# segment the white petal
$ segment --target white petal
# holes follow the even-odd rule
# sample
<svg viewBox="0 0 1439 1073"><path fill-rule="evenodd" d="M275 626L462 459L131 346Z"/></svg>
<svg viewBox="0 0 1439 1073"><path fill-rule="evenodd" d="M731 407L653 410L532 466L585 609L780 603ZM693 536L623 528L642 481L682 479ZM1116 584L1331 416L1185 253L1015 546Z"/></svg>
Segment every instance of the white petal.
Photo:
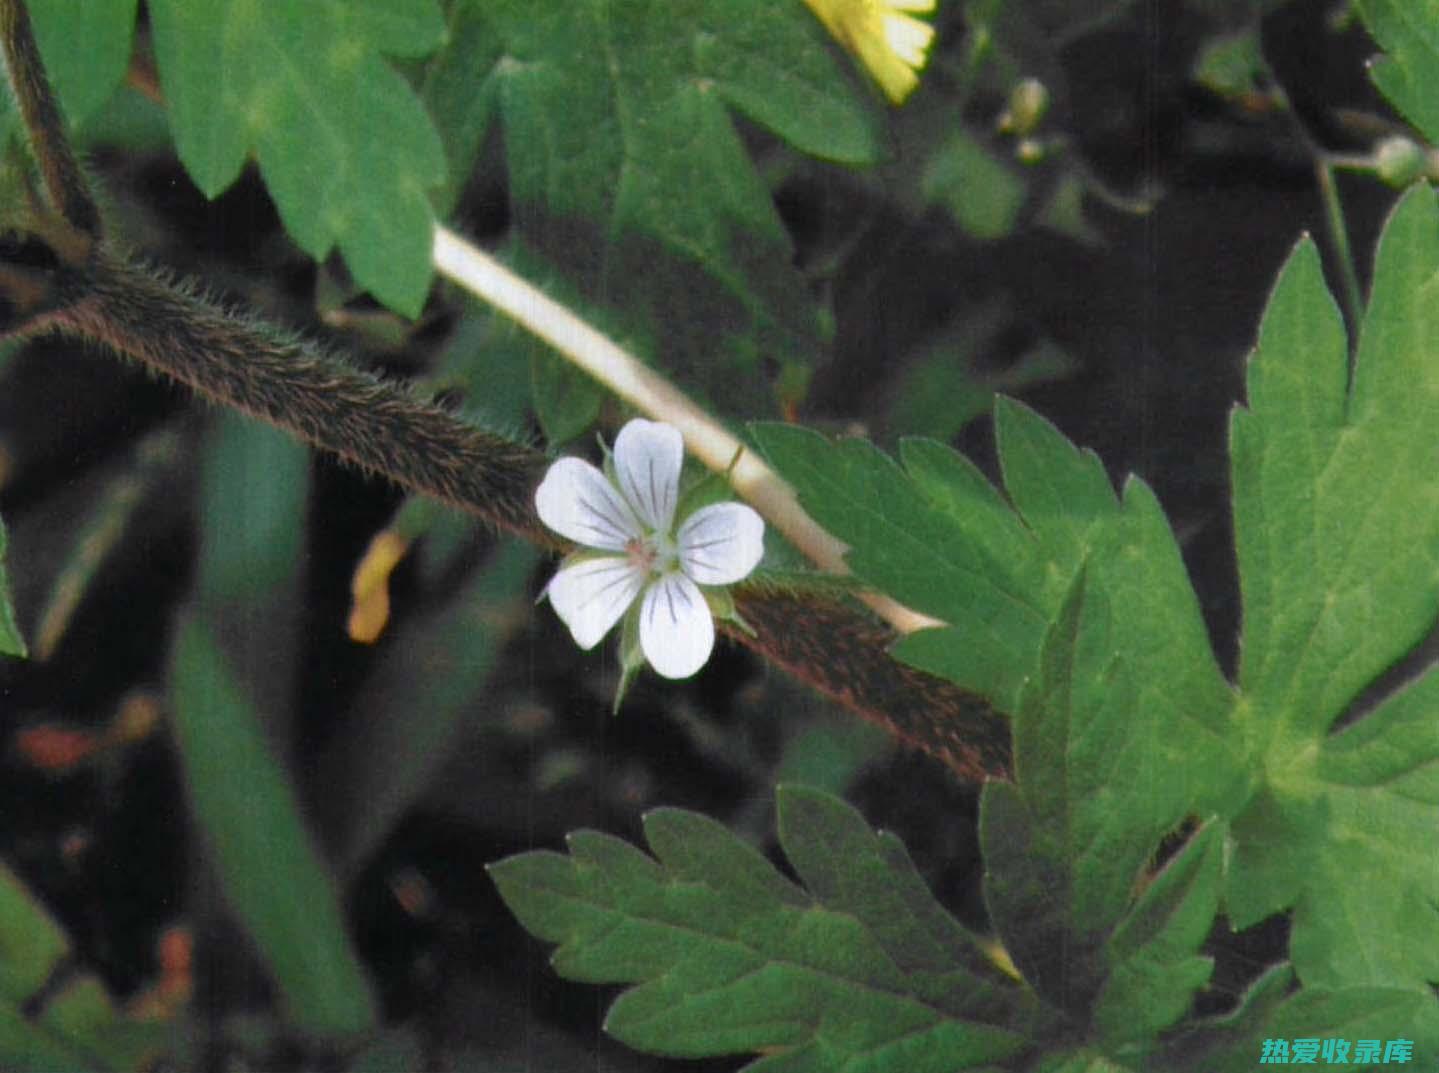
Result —
<svg viewBox="0 0 1439 1073"><path fill-rule="evenodd" d="M644 573L625 558L607 556L597 559L585 560L560 570L547 586L546 595L580 647L587 650L595 646L620 618L638 594L645 580Z"/></svg>
<svg viewBox="0 0 1439 1073"><path fill-rule="evenodd" d="M623 552L628 541L641 535L641 527L632 510L599 469L583 460L568 457L560 459L551 465L535 494L535 507L545 525L567 538L588 547Z"/></svg>
<svg viewBox="0 0 1439 1073"><path fill-rule="evenodd" d="M935 0L885 0L885 5L891 9L915 12L926 12L933 11L935 7Z"/></svg>
<svg viewBox="0 0 1439 1073"><path fill-rule="evenodd" d="M764 522L754 510L743 504L727 502L704 507L692 514L680 527L677 537L680 564L685 573L697 583L707 585L725 585L739 581L753 570L763 555Z"/></svg>
<svg viewBox="0 0 1439 1073"><path fill-rule="evenodd" d="M708 659L713 647L715 632L709 607L695 584L682 574L670 573L659 579L644 594L640 618L640 642L645 656L658 674L671 679L686 678L698 671Z"/></svg>
<svg viewBox="0 0 1439 1073"><path fill-rule="evenodd" d="M620 488L642 522L652 530L668 532L673 521L683 458L683 440L678 430L666 424L635 418L627 423L617 436L614 447L614 462Z"/></svg>

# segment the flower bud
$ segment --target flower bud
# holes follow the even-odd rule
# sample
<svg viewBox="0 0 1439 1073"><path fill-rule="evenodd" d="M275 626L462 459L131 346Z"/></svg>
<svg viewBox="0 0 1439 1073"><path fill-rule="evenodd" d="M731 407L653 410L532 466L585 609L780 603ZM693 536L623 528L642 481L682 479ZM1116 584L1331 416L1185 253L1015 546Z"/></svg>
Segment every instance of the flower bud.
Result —
<svg viewBox="0 0 1439 1073"><path fill-rule="evenodd" d="M1037 78L1023 78L1011 91L1007 107L998 120L999 132L1022 137L1032 133L1044 118L1049 104L1049 95L1046 87Z"/></svg>
<svg viewBox="0 0 1439 1073"><path fill-rule="evenodd" d="M1376 174L1386 183L1395 187L1406 187L1425 173L1427 162L1425 150L1411 139L1401 136L1391 136L1380 142L1374 153Z"/></svg>

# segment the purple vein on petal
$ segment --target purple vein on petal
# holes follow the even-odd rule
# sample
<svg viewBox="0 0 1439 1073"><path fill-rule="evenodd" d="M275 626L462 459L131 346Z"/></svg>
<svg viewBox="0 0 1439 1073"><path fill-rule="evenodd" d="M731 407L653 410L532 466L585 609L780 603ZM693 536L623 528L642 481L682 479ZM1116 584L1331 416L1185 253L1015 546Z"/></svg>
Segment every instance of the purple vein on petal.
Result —
<svg viewBox="0 0 1439 1073"><path fill-rule="evenodd" d="M650 512L653 523L658 526L664 526L664 520L660 511L659 492L656 482L654 457L649 457L647 461L648 481L651 503Z"/></svg>
<svg viewBox="0 0 1439 1073"><path fill-rule="evenodd" d="M625 541L636 535L630 528L624 524L624 520L603 509L581 494L578 500L579 506L593 518L605 524L601 525L587 518L579 523L599 537L612 539L623 545Z"/></svg>
<svg viewBox="0 0 1439 1073"><path fill-rule="evenodd" d="M602 569L597 568L590 572L590 577L598 579L603 578L608 574L610 579L601 582L600 586L592 590L579 606L588 607L600 598L605 597L617 586L623 586L630 581L634 571L627 560L615 558L614 565L607 565Z"/></svg>

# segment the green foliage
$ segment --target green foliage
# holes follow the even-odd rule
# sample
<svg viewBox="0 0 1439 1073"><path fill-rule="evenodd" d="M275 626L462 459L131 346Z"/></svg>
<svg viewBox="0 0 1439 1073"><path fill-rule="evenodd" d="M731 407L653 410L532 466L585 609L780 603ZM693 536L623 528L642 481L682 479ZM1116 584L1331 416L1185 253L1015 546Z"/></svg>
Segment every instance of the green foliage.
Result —
<svg viewBox="0 0 1439 1073"><path fill-rule="evenodd" d="M1084 360L1077 332L1050 343L1070 306L1030 317L1011 267L1049 280L1043 253L1084 260L1132 223L1108 218L1163 197L1169 158L1114 176L1083 147L1121 141L1125 93L1073 91L1099 51L1155 32L1147 7L1128 0L956 0L941 7L935 57L910 105L886 114L800 0L151 1L146 7L164 108L115 92L131 55L137 0L32 2L36 33L70 125L151 153L173 149L205 195L218 196L253 160L289 235L315 259L339 250L360 287L409 317L429 301L434 220L492 208L508 263L730 418L798 411L823 350L877 324L855 420L902 435L895 453L788 424L753 424L753 440L817 519L846 544L856 581L947 623L898 640L893 653L1012 714L1013 780L983 787L977 827L989 937L943 909L899 842L835 798L791 784L778 793L777 832L794 881L745 841L769 821L763 806L737 811L736 830L676 808L646 814L648 853L593 830L570 835L567 853L521 853L491 868L503 899L572 980L624 986L605 1027L630 1047L670 1056L750 1055L758 1072L1252 1070L1266 1037L1414 1038L1424 1058L1439 1050L1439 876L1430 859L1439 797L1439 670L1429 666L1395 689L1385 677L1434 627L1439 605L1434 272L1439 206L1427 188L1409 192L1386 224L1367 310L1347 334L1310 240L1295 247L1270 298L1228 442L1242 627L1233 681L1220 669L1175 532L1149 485L1133 477L1117 492L1101 462L1031 408L993 393L1061 375ZM500 1047L434 1041L414 1026L379 1026L375 993L344 912L371 863L390 900L447 944L474 897L404 885L413 861L386 844L419 804L516 846L557 835L546 792L591 776L630 808L673 773L633 770L553 729L595 706L593 672L560 666L572 690L556 701L538 627L507 671L506 647L528 623L536 554L477 541L468 520L410 501L388 523L410 550L402 600L375 650L344 647L329 738L294 723L308 684L310 618L307 564L317 550L309 456L277 434L225 419L196 456L194 590L166 620L171 731L204 860L283 1007L283 1026L356 1047L353 1068L494 1066ZM168 1041L122 1017L81 949L10 869L0 867L0 1066L139 1069ZM439 294L424 329L459 318L446 356L412 365L425 333L379 313L385 357L508 427L569 441L616 412L607 390L509 322L446 305ZM1205 86L1211 112L1144 146L1158 153L1274 138L1285 170L1296 150L1259 23L1281 0L1187 0L1181 69L1156 82L1165 102ZM856 723L788 729L772 766L748 753L732 727L774 715L748 684L713 725L706 690L640 696L725 769L848 787L879 749ZM1354 0L1384 55L1373 80L1425 137L1439 141L1439 0ZM72 564L49 589L102 598L147 500L96 495L102 511L63 507ZM1227 933L1289 914L1287 959L1219 997ZM999 484L944 442L992 408ZM8 591L44 589L5 569L0 528L0 654L25 654ZM1002 112L1023 74L1039 96L1023 123ZM587 1047L544 1041L557 1068L596 1060ZM341 325L355 310L321 295L321 319ZM1034 227L1066 235L1041 251L1023 243ZM955 253L988 257L954 283ZM507 997L486 993L475 1005L508 1014ZM964 817L934 813L931 827L961 829ZM501 1064L544 1064L517 1046Z"/></svg>
<svg viewBox="0 0 1439 1073"><path fill-rule="evenodd" d="M1052 426L1018 404L1003 402L995 413L1002 465L1013 510L965 458L933 441L909 440L902 445L903 468L861 440L832 445L818 434L786 426L757 425L755 439L774 465L795 484L814 517L852 547L847 560L857 576L917 609L958 626L911 635L895 649L901 657L994 699L1011 711L1037 659L1041 641L1081 565L1089 562L1090 590L1127 610L1111 624L1112 644L1134 653L1139 716L1116 732L1152 740L1156 763L1172 763L1186 772L1135 804L1156 823L1155 837L1196 806L1193 792L1225 796L1239 777L1229 743L1220 733L1233 698L1215 663L1176 547L1151 492L1139 481L1130 481L1122 501L1116 498L1095 456L1073 449ZM1102 667L1093 672L1101 687L1107 673Z"/></svg>
<svg viewBox="0 0 1439 1073"><path fill-rule="evenodd" d="M24 657L27 651L23 636L20 632L11 600L9 580L6 573L5 558L6 537L3 523L0 523L0 655Z"/></svg>
<svg viewBox="0 0 1439 1073"><path fill-rule="evenodd" d="M268 965L297 1025L324 1036L362 1033L376 1016L367 982L345 935L336 892L300 817L293 789L267 748L255 709L241 690L204 622L192 618L182 624L174 656L172 689L177 743L183 757L192 805L229 902Z"/></svg>
<svg viewBox="0 0 1439 1073"><path fill-rule="evenodd" d="M911 434L945 441L955 436L969 423L991 413L995 392L1015 393L1028 386L1061 377L1073 369L1074 362L1061 348L1046 340L1025 351L1007 368L1000 370L985 369L985 360L999 345L1004 327L1012 322L1016 312L1008 302L996 301L977 311L968 311L924 346L904 370L886 417L887 426Z"/></svg>
<svg viewBox="0 0 1439 1073"><path fill-rule="evenodd" d="M166 1039L163 1025L138 1023L121 1017L99 979L88 973L78 974L41 1001L37 1001L74 952L70 939L33 893L15 874L0 864L0 1064L16 1073L46 1073L59 1069L134 1070L150 1064Z"/></svg>
<svg viewBox="0 0 1439 1073"><path fill-rule="evenodd" d="M203 495L205 522L196 608L182 617L169 671L175 736L194 816L230 907L256 945L295 1023L311 1033L335 1037L360 1033L370 1027L376 1015L366 978L346 934L335 884L302 815L294 785L273 753L273 740L284 741L295 665L286 657L297 645L292 595L298 574L307 483L308 453L275 431L231 418L221 424L208 452Z"/></svg>
<svg viewBox="0 0 1439 1073"><path fill-rule="evenodd" d="M1194 955L1211 926L1219 901L1221 828L1209 825L1197 832L1157 877L1141 878L1157 839L1159 815L1145 813L1146 798L1157 798L1164 771L1145 758L1155 750L1133 732L1143 722L1138 689L1122 653L1116 657L1109 611L1100 600L1085 598L1082 578L1045 640L1040 666L1015 716L1016 784L998 782L985 787L980 832L987 863L986 895L995 926L1017 966L1039 994L1078 1023L1092 1023L1100 1038L1114 1048L1144 1044L1187 1012L1194 992L1208 981L1210 962ZM1137 899L1133 891L1140 882L1148 885Z"/></svg>
<svg viewBox="0 0 1439 1073"><path fill-rule="evenodd" d="M1424 988L1439 975L1430 936L1438 922L1434 871L1416 860L1413 848L1430 838L1439 791L1433 768L1439 745L1433 714L1434 673L1426 674L1335 735L1330 732L1359 692L1426 633L1439 609L1439 500L1434 487L1433 401L1439 389L1430 347L1439 318L1429 295L1439 215L1432 192L1417 188L1395 209L1383 236L1351 381L1342 326L1324 287L1317 254L1307 242L1296 251L1274 291L1249 373L1249 410L1235 413L1232 432L1235 520L1245 614L1240 680L1245 699L1237 713L1256 748L1257 793L1235 820L1236 847L1227 902L1240 927L1285 907L1297 909L1290 950L1304 982L1330 988L1356 983Z"/></svg>
<svg viewBox="0 0 1439 1073"><path fill-rule="evenodd" d="M873 833L847 805L816 791L790 786L779 791L779 839L807 892L791 883L760 855L712 820L681 810L661 809L644 817L653 859L619 840L594 832L577 832L568 838L569 856L539 851L504 860L490 869L505 900L528 929L559 946L553 961L558 972L577 980L639 984L619 997L607 1016L606 1029L632 1046L683 1057L770 1050L750 1070L936 1071L969 1068L1014 1054L1025 1046L1021 1038L996 1022L1016 996L981 955L979 944L932 899L894 836Z"/></svg>
<svg viewBox="0 0 1439 1073"><path fill-rule="evenodd" d="M1219 839L1230 846L1222 897L1233 927L1245 927L1281 910L1296 909L1290 949L1300 981L1333 999L1341 1022L1370 987L1423 991L1439 976L1433 953L1435 878L1424 854L1439 797L1433 784L1435 673L1423 675L1338 734L1330 731L1358 694L1432 627L1439 604L1439 500L1434 491L1433 400L1438 394L1428 343L1439 329L1429 292L1439 211L1429 190L1407 195L1385 228L1351 382L1345 334L1311 243L1300 243L1272 295L1249 372L1249 407L1234 413L1232 440L1235 523L1245 614L1237 692L1220 678L1173 541L1150 493L1136 480L1117 501L1095 460L1072 449L1051 426L1011 402L995 414L1007 503L963 460L936 443L905 441L901 467L863 441L836 442L787 426L757 426L756 440L822 522L852 547L847 560L861 579L955 625L904 639L897 654L1015 707L1015 782L986 788L983 818L990 911L1025 980L1058 1008L1089 1018L1115 1048L1153 1035L1181 1016L1209 968L1194 952L1217 908ZM1131 890L1158 838L1183 818L1213 813L1229 821L1228 834L1208 823L1135 904ZM1433 1002L1389 1032L1439 1042Z"/></svg>
<svg viewBox="0 0 1439 1073"><path fill-rule="evenodd" d="M129 63L138 0L99 0L93 3L75 4L59 0L38 0L30 5L37 42L71 125L79 125L107 101L123 78Z"/></svg>
<svg viewBox="0 0 1439 1073"><path fill-rule="evenodd" d="M750 0L696 0L667 4L602 0L538 9L530 3L468 0L455 6L456 30L469 52L453 50L429 79L430 99L450 110L457 152L474 152L492 118L502 127L510 199L521 241L559 266L590 303L624 311L628 328L657 340L650 352L669 367L690 370L708 385L716 373L740 370L753 377L761 352L799 361L811 359L818 328L813 302L792 262L792 248L767 189L729 116L736 110L807 154L848 163L873 162L881 151L876 119L802 5ZM728 340L729 361L711 373L716 336Z"/></svg>
<svg viewBox="0 0 1439 1073"><path fill-rule="evenodd" d="M381 300L412 316L419 312L429 288L432 217L428 196L446 177L441 143L420 101L403 77L381 58L423 56L441 44L445 27L433 0L342 2L266 5L243 0L223 0L199 5L177 0L162 0L150 6L157 58L179 155L202 190L211 198L232 184L252 152L289 232L310 255L320 259L338 244L358 281Z"/></svg>
<svg viewBox="0 0 1439 1073"><path fill-rule="evenodd" d="M1396 107L1431 141L1439 140L1439 32L1439 4L1431 0L1356 0L1354 6L1385 53L1370 69L1374 82Z"/></svg>
<svg viewBox="0 0 1439 1073"><path fill-rule="evenodd" d="M997 238L1009 233L1013 228L1026 196L1025 184L1010 168L996 158L982 145L962 130L956 130L934 155L924 175L923 190L926 199L947 209L963 229L978 238Z"/></svg>

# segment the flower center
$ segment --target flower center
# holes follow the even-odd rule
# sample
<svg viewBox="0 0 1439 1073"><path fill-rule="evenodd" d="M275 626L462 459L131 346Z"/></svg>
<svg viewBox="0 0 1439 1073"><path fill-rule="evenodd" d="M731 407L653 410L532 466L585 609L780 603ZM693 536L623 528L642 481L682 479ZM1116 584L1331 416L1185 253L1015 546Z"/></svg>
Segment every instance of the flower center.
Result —
<svg viewBox="0 0 1439 1073"><path fill-rule="evenodd" d="M641 570L649 577L655 578L672 571L679 556L673 542L665 534L655 533L645 537L633 537L625 545L626 554L632 565Z"/></svg>

